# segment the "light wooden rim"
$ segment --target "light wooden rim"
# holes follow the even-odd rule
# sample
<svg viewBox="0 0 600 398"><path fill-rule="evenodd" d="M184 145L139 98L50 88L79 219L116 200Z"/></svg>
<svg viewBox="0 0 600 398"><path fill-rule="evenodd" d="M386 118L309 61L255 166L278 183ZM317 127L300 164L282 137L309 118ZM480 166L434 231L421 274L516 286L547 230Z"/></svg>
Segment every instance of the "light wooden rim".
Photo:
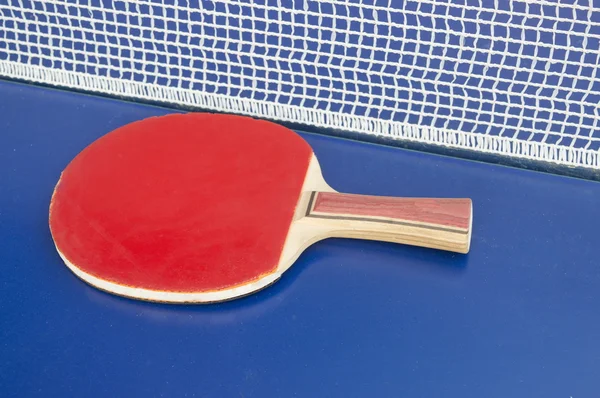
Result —
<svg viewBox="0 0 600 398"><path fill-rule="evenodd" d="M102 279L85 272L69 261L57 247L57 250L60 256L69 269L78 277L87 283L101 290L120 296L155 302L174 303L203 303L220 302L251 294L268 286L276 281L281 276L276 269L274 273L268 274L257 280L244 285L237 286L233 288L218 291L198 292L175 292L155 290L125 286Z"/></svg>

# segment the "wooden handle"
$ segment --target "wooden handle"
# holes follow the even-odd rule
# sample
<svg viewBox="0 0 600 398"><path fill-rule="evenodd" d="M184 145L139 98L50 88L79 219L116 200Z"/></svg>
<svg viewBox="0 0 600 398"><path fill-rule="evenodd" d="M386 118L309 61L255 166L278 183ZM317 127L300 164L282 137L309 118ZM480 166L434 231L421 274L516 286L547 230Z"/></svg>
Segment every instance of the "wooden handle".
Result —
<svg viewBox="0 0 600 398"><path fill-rule="evenodd" d="M328 235L332 237L353 238L386 241L464 253L469 252L472 218L472 204L470 199L450 199L406 198L371 196L330 192L312 192L305 217L312 222L327 227Z"/></svg>

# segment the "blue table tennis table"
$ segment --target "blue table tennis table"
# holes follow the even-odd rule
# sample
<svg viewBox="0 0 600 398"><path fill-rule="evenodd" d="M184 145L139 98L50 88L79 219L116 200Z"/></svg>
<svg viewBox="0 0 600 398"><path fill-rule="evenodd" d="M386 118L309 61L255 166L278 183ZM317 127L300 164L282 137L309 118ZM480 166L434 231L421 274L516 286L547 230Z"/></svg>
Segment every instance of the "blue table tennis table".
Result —
<svg viewBox="0 0 600 398"><path fill-rule="evenodd" d="M472 198L475 207L471 253L464 255L379 242L328 239L309 248L277 284L246 298L215 305L166 305L135 301L103 293L79 280L64 266L55 249L48 228L49 199L62 170L76 154L95 139L128 122L175 110L0 80L0 397L409 397L566 398L594 397L600 395L600 264L599 255L600 185L596 182L303 132L320 160L325 178L337 190L378 195Z"/></svg>

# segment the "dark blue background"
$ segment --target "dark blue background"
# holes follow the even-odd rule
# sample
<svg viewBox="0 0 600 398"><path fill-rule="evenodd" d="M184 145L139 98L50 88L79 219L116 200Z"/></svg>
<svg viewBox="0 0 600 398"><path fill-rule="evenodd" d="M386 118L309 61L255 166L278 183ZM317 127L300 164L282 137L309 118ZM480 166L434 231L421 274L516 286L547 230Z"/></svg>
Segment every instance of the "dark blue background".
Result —
<svg viewBox="0 0 600 398"><path fill-rule="evenodd" d="M325 177L337 190L369 194L419 196L472 197L475 213L472 252L466 256L379 242L327 240L310 247L276 285L247 298L223 304L206 306L173 306L139 302L107 295L84 284L69 272L56 253L47 226L49 198L62 169L84 147L98 137L127 122L172 111L164 109L0 81L0 395L4 397L52 396L345 397L597 397L600 353L600 269L598 257L599 183L585 181L316 135L305 135L319 157Z"/></svg>

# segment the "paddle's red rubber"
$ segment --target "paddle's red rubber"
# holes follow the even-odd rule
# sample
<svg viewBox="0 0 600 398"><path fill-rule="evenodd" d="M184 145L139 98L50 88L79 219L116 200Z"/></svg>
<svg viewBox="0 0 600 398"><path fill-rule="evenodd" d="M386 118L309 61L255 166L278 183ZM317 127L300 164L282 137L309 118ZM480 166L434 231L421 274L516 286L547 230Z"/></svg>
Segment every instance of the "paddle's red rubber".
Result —
<svg viewBox="0 0 600 398"><path fill-rule="evenodd" d="M125 286L171 292L200 292L217 291L249 283L275 271L288 232L312 154L311 148L301 137L286 128L272 123L239 116L204 114L179 114L147 119L124 126L97 140L81 152L64 171L54 193L50 210L50 228L57 247L67 260L81 270L98 278Z"/></svg>

